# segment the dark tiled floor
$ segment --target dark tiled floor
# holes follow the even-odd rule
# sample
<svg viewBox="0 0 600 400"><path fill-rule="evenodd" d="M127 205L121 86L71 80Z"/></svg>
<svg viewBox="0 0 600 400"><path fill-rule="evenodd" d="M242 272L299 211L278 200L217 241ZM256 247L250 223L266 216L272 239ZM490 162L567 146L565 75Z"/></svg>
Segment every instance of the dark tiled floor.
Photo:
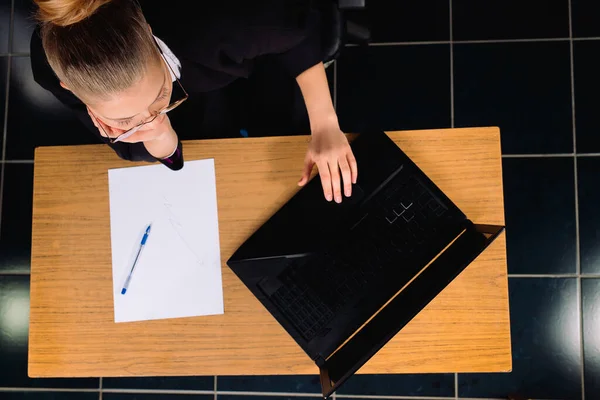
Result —
<svg viewBox="0 0 600 400"><path fill-rule="evenodd" d="M141 394L125 393L104 393L102 398L105 400L213 400L215 395L211 394L199 395L179 394L149 394L145 393Z"/></svg>
<svg viewBox="0 0 600 400"><path fill-rule="evenodd" d="M600 7L595 0L571 0L574 40L575 121L577 136L577 181L574 166L568 0L495 1L461 0L431 0L415 2L368 1L369 10L355 20L371 26L376 45L367 48L347 47L337 65L337 81L330 86L336 91L340 121L348 132L374 126L387 129L418 129L456 126L499 125L502 132L511 305L513 372L505 374L458 374L458 389L454 385L455 374L354 376L340 392L347 398L401 396L453 398L456 388L460 397L504 398L513 393L529 398L563 399L600 399L600 321L600 207L600 156L582 153L600 152L600 135L596 121L600 83L597 57L600 41L588 36L600 36L597 15ZM0 0L0 123L4 117L7 68L10 59L10 85L7 128L2 166L0 230L0 400L97 400L101 383L103 400L213 399L214 377L103 378L102 383L97 379L28 379L27 366L32 168L33 147L39 145L90 143L95 141L51 95L33 83L27 53L31 27L30 0ZM315 377L218 377L219 400L238 400L264 398L261 392L270 392L270 399L302 399L303 394L317 395L318 383ZM15 10L12 49L9 55L8 12L13 2ZM449 44L451 14L453 41L485 41ZM68 391L31 391L38 388L60 388ZM555 41L531 41L532 37Z"/></svg>
<svg viewBox="0 0 600 400"><path fill-rule="evenodd" d="M592 157L580 157L578 160L578 173L580 229L581 267L582 273L593 274L600 274L600 206L600 158Z"/></svg>
<svg viewBox="0 0 600 400"><path fill-rule="evenodd" d="M103 387L117 389L135 389L158 390L214 390L214 376L204 376L200 377L147 377L125 378L103 378Z"/></svg>
<svg viewBox="0 0 600 400"><path fill-rule="evenodd" d="M416 45L409 46L357 47L347 48L340 58L337 69L337 106L342 129L349 132L357 132L376 126L386 130L437 128L450 127L451 121L450 98L450 62L448 45Z"/></svg>
<svg viewBox="0 0 600 400"><path fill-rule="evenodd" d="M593 0L571 0L573 21L573 37L600 37L600 25L596 16L600 15L600 2Z"/></svg>
<svg viewBox="0 0 600 400"><path fill-rule="evenodd" d="M8 392L2 393L1 400L98 400L98 394L90 392L90 393L57 392L18 392Z"/></svg>
<svg viewBox="0 0 600 400"><path fill-rule="evenodd" d="M449 2L445 0L423 0L421 1L368 1L366 10L351 11L347 12L347 18L360 25L370 28L372 41L376 43L389 42L440 41L446 41L450 40L449 19Z"/></svg>
<svg viewBox="0 0 600 400"><path fill-rule="evenodd" d="M543 153L567 153L573 151L569 45L567 42L530 42L519 43L458 44L454 46L454 63L455 123L456 127L473 126L500 126L502 134L502 146L504 154Z"/></svg>
<svg viewBox="0 0 600 400"><path fill-rule="evenodd" d="M8 53L9 32L10 22L11 4L11 0L0 0L0 54L4 54Z"/></svg>
<svg viewBox="0 0 600 400"><path fill-rule="evenodd" d="M317 393L321 390L318 376L306 376L226 376L218 377L217 386L219 391L268 392L285 392L308 393Z"/></svg>
<svg viewBox="0 0 600 400"><path fill-rule="evenodd" d="M256 400L256 397L251 395L218 395L217 398L219 400ZM287 396L269 396L268 399L271 400L313 400L314 398L309 397Z"/></svg>
<svg viewBox="0 0 600 400"><path fill-rule="evenodd" d="M576 126L577 142L576 144L578 153L600 153L600 127L597 121L598 111L600 108L600 100L597 95L600 90L600 77L597 73L600 69L600 61L597 56L600 51L600 41L583 41L574 43L574 57L575 63L574 86L576 97Z"/></svg>
<svg viewBox="0 0 600 400"><path fill-rule="evenodd" d="M5 110L5 103L7 86L6 83L7 83L6 79L8 67L8 56L0 56L0 105L2 108L2 110ZM4 126L5 113L0 111L0 126ZM0 138L0 144L1 146L4 138Z"/></svg>
<svg viewBox="0 0 600 400"><path fill-rule="evenodd" d="M600 279L583 279L581 288L582 292L583 328L585 371L585 379L587 383L585 395L586 399L594 399L600 396Z"/></svg>
<svg viewBox="0 0 600 400"><path fill-rule="evenodd" d="M33 178L33 164L6 164L4 171L4 186L5 196L2 205L2 219L0 225L0 271L9 272L28 273L30 265L31 246L32 200Z"/></svg>
<svg viewBox="0 0 600 400"><path fill-rule="evenodd" d="M555 274L576 272L576 238L575 219L574 166L572 158L537 158L515 159L504 159L503 166L506 222L507 228L507 252L509 273L518 274Z"/></svg>
<svg viewBox="0 0 600 400"><path fill-rule="evenodd" d="M414 374L408 374L406 375L355 375L337 392L341 394L366 395L415 396L424 396L449 397L454 396L454 374L426 374L422 375Z"/></svg>
<svg viewBox="0 0 600 400"><path fill-rule="evenodd" d="M568 1L563 0L530 0L526 1L516 0L490 1L466 0L453 0L453 40L525 39L569 37Z"/></svg>

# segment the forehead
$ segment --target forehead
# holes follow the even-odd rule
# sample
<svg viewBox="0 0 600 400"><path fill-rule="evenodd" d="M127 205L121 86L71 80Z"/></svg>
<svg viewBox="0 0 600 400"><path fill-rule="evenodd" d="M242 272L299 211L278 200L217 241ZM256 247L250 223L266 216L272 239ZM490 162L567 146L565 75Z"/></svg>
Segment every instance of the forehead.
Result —
<svg viewBox="0 0 600 400"><path fill-rule="evenodd" d="M100 115L109 119L118 119L127 118L142 113L146 112L162 89L166 81L166 76L164 67L162 62L149 64L141 75L137 82L130 86L129 88L114 95L109 99L95 101L89 105Z"/></svg>

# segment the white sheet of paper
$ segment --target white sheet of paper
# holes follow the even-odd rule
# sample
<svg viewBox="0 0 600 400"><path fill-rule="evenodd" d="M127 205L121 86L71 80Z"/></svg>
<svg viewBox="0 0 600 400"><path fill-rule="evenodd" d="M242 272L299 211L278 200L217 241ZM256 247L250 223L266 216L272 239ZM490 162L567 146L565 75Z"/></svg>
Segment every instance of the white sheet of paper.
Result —
<svg viewBox="0 0 600 400"><path fill-rule="evenodd" d="M161 165L114 169L108 170L109 184L114 310L115 322L123 322L221 314L224 312L214 163L212 159L195 161L187 161L181 171L173 171ZM126 294L120 294L130 270L144 232L148 224L152 224L151 231L133 274Z"/></svg>

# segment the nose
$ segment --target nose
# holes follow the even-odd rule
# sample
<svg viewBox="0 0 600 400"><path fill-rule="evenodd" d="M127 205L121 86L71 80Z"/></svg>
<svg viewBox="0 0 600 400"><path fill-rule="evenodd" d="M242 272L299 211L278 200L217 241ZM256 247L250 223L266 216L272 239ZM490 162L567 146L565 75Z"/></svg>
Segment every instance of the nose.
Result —
<svg viewBox="0 0 600 400"><path fill-rule="evenodd" d="M151 122L147 124L146 125L146 129L153 129L157 127L165 120L163 119L167 116L164 114L160 114Z"/></svg>

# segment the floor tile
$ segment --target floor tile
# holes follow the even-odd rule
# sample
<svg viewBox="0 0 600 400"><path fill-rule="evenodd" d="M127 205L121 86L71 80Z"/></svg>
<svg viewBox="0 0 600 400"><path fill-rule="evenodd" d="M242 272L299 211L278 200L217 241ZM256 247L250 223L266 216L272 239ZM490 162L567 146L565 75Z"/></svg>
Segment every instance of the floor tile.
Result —
<svg viewBox="0 0 600 400"><path fill-rule="evenodd" d="M123 378L103 378L103 388L128 389L141 389L164 390L214 390L214 376L200 376L198 377L145 377Z"/></svg>
<svg viewBox="0 0 600 400"><path fill-rule="evenodd" d="M5 400L98 400L100 394L92 392L42 392L38 391L32 392L24 392L0 392L0 399Z"/></svg>
<svg viewBox="0 0 600 400"><path fill-rule="evenodd" d="M2 205L2 212L0 236L0 272L30 272L31 246L32 206L33 184L33 164L6 164L4 175L4 191Z"/></svg>
<svg viewBox="0 0 600 400"><path fill-rule="evenodd" d="M249 392L253 391L262 392L308 393L317 393L321 392L320 380L318 376L302 375L295 376L283 375L277 376L219 376L217 379L217 387L219 391L238 391Z"/></svg>
<svg viewBox="0 0 600 400"><path fill-rule="evenodd" d="M395 375L355 375L348 380L340 389L337 393L347 395L410 396L432 396L447 397L454 396L454 374L415 374Z"/></svg>
<svg viewBox="0 0 600 400"><path fill-rule="evenodd" d="M8 52L9 29L10 23L11 0L0 0L0 54L7 54Z"/></svg>
<svg viewBox="0 0 600 400"><path fill-rule="evenodd" d="M217 396L217 400L260 400L258 399L265 400L315 400L317 397L310 397L288 396L271 396L265 397L267 396L253 395L224 395L220 394Z"/></svg>
<svg viewBox="0 0 600 400"><path fill-rule="evenodd" d="M585 399L596 399L600 398L600 279L582 279L582 301L583 323L584 354L585 366Z"/></svg>
<svg viewBox="0 0 600 400"><path fill-rule="evenodd" d="M555 274L576 272L576 231L575 208L574 163L572 158L538 158L516 159L503 159L503 177L507 234L507 246L508 272L514 274Z"/></svg>
<svg viewBox="0 0 600 400"><path fill-rule="evenodd" d="M0 276L0 387L62 388L99 388L99 379L32 379L27 376L28 329L29 321L29 276Z"/></svg>
<svg viewBox="0 0 600 400"><path fill-rule="evenodd" d="M577 141L577 153L600 152L600 130L598 126L598 109L600 109L600 101L597 95L600 90L600 61L597 56L600 51L600 41L584 41L580 42L574 42L574 71L575 93L575 114Z"/></svg>
<svg viewBox="0 0 600 400"><path fill-rule="evenodd" d="M214 394L201 395L179 394L153 394L143 393L139 394L131 393L103 393L102 400L214 400Z"/></svg>
<svg viewBox="0 0 600 400"><path fill-rule="evenodd" d="M596 157L579 157L577 161L578 181L579 219L581 270L582 273L600 274L600 209L598 206L600 203L600 187L599 183L600 171L600 158Z"/></svg>
<svg viewBox="0 0 600 400"><path fill-rule="evenodd" d="M572 117L570 71L570 52L568 43L558 42L460 44L454 45L454 63L455 123L456 127L475 126L499 126L501 131L503 153L551 153L572 151Z"/></svg>
<svg viewBox="0 0 600 400"><path fill-rule="evenodd" d="M4 121L5 116L4 109L5 111L6 88L7 88L6 81L8 62L8 56L0 56L0 128L0 146L2 146Z"/></svg>
<svg viewBox="0 0 600 400"><path fill-rule="evenodd" d="M8 125L6 151L7 159L33 159L34 147L48 145L89 144L99 143L99 140L80 123L72 112L55 98L52 94L41 87L33 80L29 57L13 57L11 66L10 97L8 112ZM35 116L35 118L28 118L24 116Z"/></svg>
<svg viewBox="0 0 600 400"><path fill-rule="evenodd" d="M509 278L509 285L513 369L511 373L482 374L459 374L459 397L481 397L506 398L510 395L519 395L525 398L572 400L581 399L580 337L576 279L548 278Z"/></svg>
<svg viewBox="0 0 600 400"><path fill-rule="evenodd" d="M453 40L519 39L532 38L569 38L568 0L530 0L526 1L514 0L492 1L466 0L452 0L453 28Z"/></svg>
<svg viewBox="0 0 600 400"><path fill-rule="evenodd" d="M436 41L449 41L449 0L423 0L421 1L366 1L366 9L345 11L346 19L369 29L372 43L391 42Z"/></svg>
<svg viewBox="0 0 600 400"><path fill-rule="evenodd" d="M14 0L14 18L13 23L14 28L12 42L12 53L30 53L30 39L36 24L35 15L34 16L36 9L32 0Z"/></svg>
<svg viewBox="0 0 600 400"><path fill-rule="evenodd" d="M352 47L345 49L338 62L337 86L338 114L342 129L347 132L357 132L373 129L393 130L408 129L444 128L450 126L450 94L449 45L428 45L410 46Z"/></svg>
<svg viewBox="0 0 600 400"><path fill-rule="evenodd" d="M596 37L600 36L600 26L598 23L598 15L600 15L600 3L596 0L571 0L572 23L573 37Z"/></svg>

